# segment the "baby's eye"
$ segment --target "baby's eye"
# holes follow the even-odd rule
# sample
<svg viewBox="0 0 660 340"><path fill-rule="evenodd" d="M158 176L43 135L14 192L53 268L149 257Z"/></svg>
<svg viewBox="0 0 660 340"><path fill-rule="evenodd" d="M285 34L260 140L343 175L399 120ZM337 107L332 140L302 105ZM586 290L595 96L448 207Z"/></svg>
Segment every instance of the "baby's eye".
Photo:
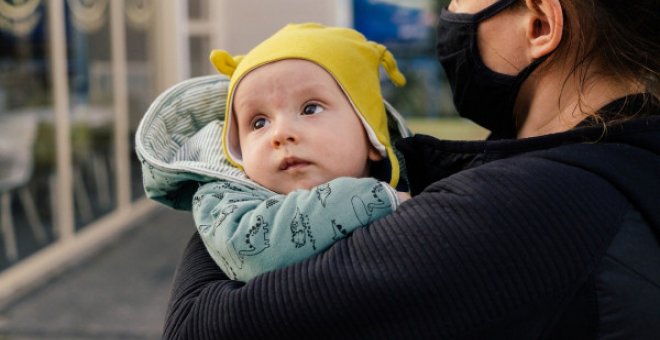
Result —
<svg viewBox="0 0 660 340"><path fill-rule="evenodd" d="M260 118L256 118L252 121L251 126L253 130L257 130L262 128L266 126L268 123L268 122L265 118L261 117Z"/></svg>
<svg viewBox="0 0 660 340"><path fill-rule="evenodd" d="M311 115L320 113L324 111L323 107L321 105L317 104L307 104L303 109L302 115Z"/></svg>

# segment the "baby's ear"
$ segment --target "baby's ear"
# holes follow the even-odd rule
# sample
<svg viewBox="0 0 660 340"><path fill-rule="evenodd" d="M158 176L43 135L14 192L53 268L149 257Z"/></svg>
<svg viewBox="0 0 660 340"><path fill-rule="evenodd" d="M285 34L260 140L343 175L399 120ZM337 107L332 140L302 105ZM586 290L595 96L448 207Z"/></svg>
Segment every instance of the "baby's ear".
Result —
<svg viewBox="0 0 660 340"><path fill-rule="evenodd" d="M368 159L372 161L379 161L383 159L384 158L378 150L372 145L370 145L368 153Z"/></svg>
<svg viewBox="0 0 660 340"><path fill-rule="evenodd" d="M232 76L236 68L240 62L243 58L242 54L233 58L226 50L213 50L210 55L209 59L217 71L229 77Z"/></svg>

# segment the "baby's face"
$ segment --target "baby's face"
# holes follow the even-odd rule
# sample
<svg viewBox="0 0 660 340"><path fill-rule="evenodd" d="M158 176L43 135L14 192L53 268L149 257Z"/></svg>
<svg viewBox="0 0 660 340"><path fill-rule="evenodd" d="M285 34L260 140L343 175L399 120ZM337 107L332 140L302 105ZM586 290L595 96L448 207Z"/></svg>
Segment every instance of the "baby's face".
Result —
<svg viewBox="0 0 660 340"><path fill-rule="evenodd" d="M244 170L252 180L278 193L288 193L296 189L308 189L341 176L364 177L368 175L368 160L379 160L382 156L371 146L359 117L333 77L322 68L313 62L295 59L288 59L264 65L248 73L239 83L234 93L233 110L237 125Z"/></svg>

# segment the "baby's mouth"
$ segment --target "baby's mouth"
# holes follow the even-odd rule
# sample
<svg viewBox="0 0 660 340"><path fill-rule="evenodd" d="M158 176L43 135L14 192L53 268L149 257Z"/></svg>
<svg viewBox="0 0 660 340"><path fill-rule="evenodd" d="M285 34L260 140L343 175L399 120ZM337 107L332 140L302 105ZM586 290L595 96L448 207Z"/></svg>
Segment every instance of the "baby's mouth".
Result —
<svg viewBox="0 0 660 340"><path fill-rule="evenodd" d="M311 164L311 163L305 160L293 157L288 157L284 159L283 159L281 163L280 162L279 170L284 171L297 169L305 167Z"/></svg>

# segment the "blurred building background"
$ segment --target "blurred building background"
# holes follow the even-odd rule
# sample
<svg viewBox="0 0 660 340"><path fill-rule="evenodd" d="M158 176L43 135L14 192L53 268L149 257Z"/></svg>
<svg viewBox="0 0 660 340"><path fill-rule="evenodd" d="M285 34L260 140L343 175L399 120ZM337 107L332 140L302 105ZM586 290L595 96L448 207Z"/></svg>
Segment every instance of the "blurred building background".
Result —
<svg viewBox="0 0 660 340"><path fill-rule="evenodd" d="M443 85L441 71L434 58L435 16L443 1L425 0L47 0L0 0L0 305L17 297L67 269L72 263L91 254L102 245L114 241L135 220L153 213L155 205L144 198L139 164L133 150L133 138L141 117L155 97L170 86L187 78L215 73L207 60L211 48L222 48L237 54L243 53L287 23L315 21L328 25L355 27L368 37L391 47L410 83L404 89L394 89L384 82L385 97L407 117L415 131L433 134L440 125L450 138L479 138L485 132L456 119L440 119L454 116L449 89Z"/></svg>

